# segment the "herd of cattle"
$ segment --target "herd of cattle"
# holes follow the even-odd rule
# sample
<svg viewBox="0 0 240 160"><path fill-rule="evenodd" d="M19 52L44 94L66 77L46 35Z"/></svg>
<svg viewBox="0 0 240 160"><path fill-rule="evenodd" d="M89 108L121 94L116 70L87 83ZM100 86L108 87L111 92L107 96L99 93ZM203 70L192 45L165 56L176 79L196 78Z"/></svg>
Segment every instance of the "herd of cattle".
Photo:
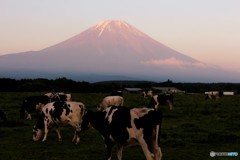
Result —
<svg viewBox="0 0 240 160"><path fill-rule="evenodd" d="M112 147L117 143L117 156L119 160L122 160L122 154L123 146L130 146L136 143L140 145L147 160L153 160L151 159L160 160L162 157L162 153L159 145L160 141L160 136L162 117L162 113L158 106L167 104L172 111L173 109L173 94L165 94L153 95L152 91L143 92L143 97L150 96L151 98L147 107L141 108L134 108L124 107L124 99L121 93L117 92L109 96L105 96L95 112L88 109L85 106L82 102L76 102L71 100L71 94L59 93L48 93L38 96L31 96L24 99L20 112L20 118L31 119L31 114L34 112L39 112L36 125L33 128L33 141L46 141L49 130L55 126L58 138L58 142L62 140L59 128L62 125L71 125L74 129L74 136L72 140L76 144L80 142L80 133L92 127L98 131L102 135L107 151L107 159L111 160ZM220 94L213 93L209 93L208 98L212 98L212 97ZM0 114L3 114L1 110Z"/></svg>
<svg viewBox="0 0 240 160"><path fill-rule="evenodd" d="M122 159L122 154L123 146L133 145L137 143L141 146L147 160L151 160L153 159L160 160L162 157L162 153L159 145L160 141L160 136L162 116L162 112L158 108L159 104L168 104L171 110L173 107L173 94L164 94L151 96L151 99L148 106L143 108L134 108L124 107L124 99L121 93L115 93L103 98L96 111L88 110L82 102L76 102L71 100L71 94L59 93L48 93L38 96L31 96L24 99L23 104L20 110L20 118L31 119L31 114L34 112L39 112L36 125L33 128L33 141L46 141L49 130L55 126L58 139L58 141L62 141L59 127L63 125L71 125L74 129L74 136L72 140L76 144L80 142L80 132L84 131L91 127L97 130L102 135L107 151L107 159L111 160L112 147L117 143L117 156L119 160Z"/></svg>

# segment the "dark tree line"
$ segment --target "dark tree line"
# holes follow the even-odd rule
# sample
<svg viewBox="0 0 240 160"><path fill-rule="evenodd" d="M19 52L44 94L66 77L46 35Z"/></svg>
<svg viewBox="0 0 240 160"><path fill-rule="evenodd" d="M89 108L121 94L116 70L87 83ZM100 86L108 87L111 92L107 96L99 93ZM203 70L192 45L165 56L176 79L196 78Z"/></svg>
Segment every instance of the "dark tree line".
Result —
<svg viewBox="0 0 240 160"><path fill-rule="evenodd" d="M227 91L233 91L239 94L240 90L240 83L175 83L170 80L163 82L155 83L157 82L141 81L110 81L94 83L91 83L83 81L74 81L70 79L64 78L53 79L55 80L43 79L23 79L19 80L7 78L0 78L0 92L41 92L52 91L56 92L60 91L65 92L88 93L93 92L97 93L100 92L104 93L111 92L114 90L122 90L127 87L145 88L158 87L175 87L179 89L187 92L202 93L206 91L214 90Z"/></svg>
<svg viewBox="0 0 240 160"><path fill-rule="evenodd" d="M68 91L75 92L83 92L81 93L89 92L90 88L90 83L86 82L77 82L69 79L63 78L59 78L54 80L42 79L24 79L18 80L6 78L1 78L0 81L0 91L4 91L21 92L31 92L40 91L38 92L47 91L65 91L70 92Z"/></svg>

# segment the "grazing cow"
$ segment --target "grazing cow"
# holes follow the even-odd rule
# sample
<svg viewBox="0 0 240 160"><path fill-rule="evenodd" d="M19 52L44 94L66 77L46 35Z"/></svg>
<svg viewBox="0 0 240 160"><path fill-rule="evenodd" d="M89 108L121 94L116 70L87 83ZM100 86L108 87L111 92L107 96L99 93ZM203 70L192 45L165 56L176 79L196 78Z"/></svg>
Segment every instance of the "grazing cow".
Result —
<svg viewBox="0 0 240 160"><path fill-rule="evenodd" d="M109 96L105 97L102 101L100 105L97 109L99 110L97 111L101 111L109 107L110 106L123 106L124 101L123 97L119 96Z"/></svg>
<svg viewBox="0 0 240 160"><path fill-rule="evenodd" d="M148 106L149 108L153 108L158 109L158 105L160 104L163 105L168 104L168 105L171 111L172 110L174 109L173 104L173 95L171 94L164 94L162 95L155 95L152 97Z"/></svg>
<svg viewBox="0 0 240 160"><path fill-rule="evenodd" d="M43 106L47 104L48 103L58 101L70 101L71 99L71 94L65 94L61 92L59 93L54 93L50 92L40 96L31 96L24 99L22 107L20 110L20 118L24 118L25 115L27 115L26 119L30 119L31 121L31 113L36 112L34 111L41 112Z"/></svg>
<svg viewBox="0 0 240 160"><path fill-rule="evenodd" d="M80 139L80 135L79 134L81 129L82 117L85 112L85 107L83 103L79 102L69 102L57 101L55 102L49 103L42 108L42 111L33 130L33 141L39 141L42 135L42 131L44 128L44 136L42 140L42 142L46 141L48 132L50 128L55 127L56 127L56 131L58 136L58 141L61 141L61 137L59 129L60 124L61 125L70 125L75 129L75 133L72 141L78 143L79 143Z"/></svg>
<svg viewBox="0 0 240 160"><path fill-rule="evenodd" d="M47 96L51 99L51 102L58 101L71 101L71 94L66 94L62 92L56 92L58 93L51 92L43 94Z"/></svg>
<svg viewBox="0 0 240 160"><path fill-rule="evenodd" d="M24 99L23 102L22 106L20 110L20 118L24 118L24 117L27 113L27 118L25 119L31 119L31 113L36 112L34 111L41 112L43 106L50 102L50 98L48 96L44 96L44 95L42 96L31 96Z"/></svg>
<svg viewBox="0 0 240 160"><path fill-rule="evenodd" d="M207 95L205 99L215 99L213 100L218 99L223 96L223 92L217 91L210 91L205 93L207 93Z"/></svg>
<svg viewBox="0 0 240 160"><path fill-rule="evenodd" d="M149 96L149 97L153 97L153 91L151 90L144 90L142 93L143 97L145 98Z"/></svg>
<svg viewBox="0 0 240 160"><path fill-rule="evenodd" d="M160 137L159 139L160 133L159 131L157 135L157 128L161 127L162 115L162 111L157 111L151 108L135 108L129 109L131 108L111 106L102 112L95 112L88 110L84 116L83 115L82 130L88 129L90 125L91 126L99 131L102 136L106 146L107 152L107 159L111 160L112 150L113 147L116 143L118 147L117 150L117 154L118 160L122 160L122 154L123 146L130 146L136 144L140 144L143 151L147 160L161 160L162 156L161 148L159 147Z"/></svg>
<svg viewBox="0 0 240 160"><path fill-rule="evenodd" d="M6 114L3 110L0 109L0 119L4 121L7 121L8 120Z"/></svg>

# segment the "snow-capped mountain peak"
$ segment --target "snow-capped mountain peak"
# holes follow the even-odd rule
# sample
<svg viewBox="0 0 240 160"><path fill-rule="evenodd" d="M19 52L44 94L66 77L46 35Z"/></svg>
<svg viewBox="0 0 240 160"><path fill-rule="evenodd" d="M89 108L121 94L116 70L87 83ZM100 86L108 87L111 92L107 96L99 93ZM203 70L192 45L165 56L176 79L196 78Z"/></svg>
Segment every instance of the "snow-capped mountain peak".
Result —
<svg viewBox="0 0 240 160"><path fill-rule="evenodd" d="M134 35L142 36L143 33L135 28L135 27L132 26L125 21L123 20L106 20L102 21L98 23L91 28L94 30L98 30L99 32L98 37L100 37L101 36L103 32L116 32L116 31L121 33L126 32L131 32L131 34L136 34Z"/></svg>
<svg viewBox="0 0 240 160"><path fill-rule="evenodd" d="M129 24L123 20L105 20L103 21L102 21L98 23L95 25L94 26L95 29L100 29L100 30L108 28L109 29L112 27L116 27L120 28L125 27L129 28Z"/></svg>

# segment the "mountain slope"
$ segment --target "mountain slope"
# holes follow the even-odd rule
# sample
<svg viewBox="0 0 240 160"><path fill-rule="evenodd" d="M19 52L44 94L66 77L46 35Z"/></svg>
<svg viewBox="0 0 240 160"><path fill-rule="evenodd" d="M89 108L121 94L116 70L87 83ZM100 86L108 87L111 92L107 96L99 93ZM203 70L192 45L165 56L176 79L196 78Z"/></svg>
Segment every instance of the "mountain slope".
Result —
<svg viewBox="0 0 240 160"><path fill-rule="evenodd" d="M93 26L79 34L67 40L39 51L36 51L0 56L0 75L7 75L6 71L12 74L16 72L24 74L34 73L42 77L46 72L48 75L65 76L63 74L75 75L88 74L121 75L140 79L155 80L167 79L169 78L181 81L197 81L212 80L221 78L221 74L220 71L210 67L205 64L178 52L158 42L124 21L117 20L113 21L107 20L108 21L103 21ZM210 75L206 73L210 71Z"/></svg>

